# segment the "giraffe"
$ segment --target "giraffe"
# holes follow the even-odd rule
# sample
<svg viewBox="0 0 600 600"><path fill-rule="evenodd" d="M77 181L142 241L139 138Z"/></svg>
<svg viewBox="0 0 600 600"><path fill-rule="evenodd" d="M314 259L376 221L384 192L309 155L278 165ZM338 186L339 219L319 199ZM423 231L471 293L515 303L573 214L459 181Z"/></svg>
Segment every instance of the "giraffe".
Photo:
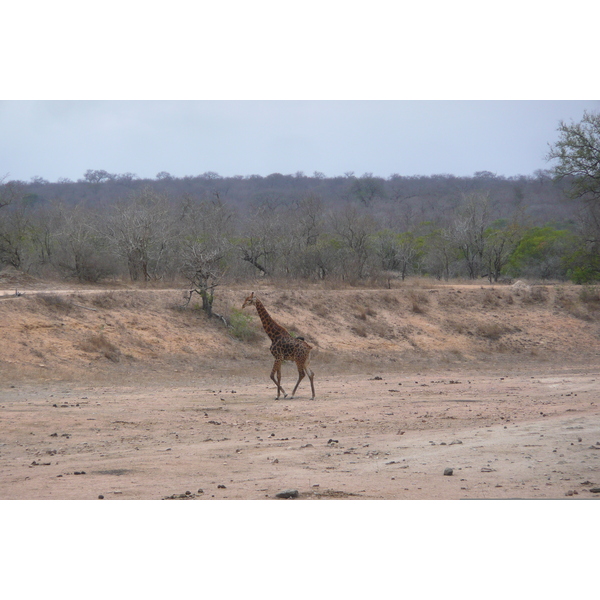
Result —
<svg viewBox="0 0 600 600"><path fill-rule="evenodd" d="M275 359L270 377L277 386L277 400L282 393L285 399L287 395L281 385L281 366L284 360L295 361L299 376L291 396L292 400L301 381L308 374L312 391L312 401L315 397L314 374L309 365L310 361L310 351L312 347L304 339L299 337L295 338L283 327L274 321L265 308L261 301L252 292L244 301L242 309L250 305L255 306L265 331L272 342L270 350Z"/></svg>

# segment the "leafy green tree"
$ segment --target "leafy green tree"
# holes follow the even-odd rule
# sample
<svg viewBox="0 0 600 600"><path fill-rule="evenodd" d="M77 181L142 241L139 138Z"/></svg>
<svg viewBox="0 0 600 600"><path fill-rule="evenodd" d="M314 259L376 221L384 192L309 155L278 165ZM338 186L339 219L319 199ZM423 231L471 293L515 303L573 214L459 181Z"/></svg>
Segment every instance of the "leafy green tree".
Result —
<svg viewBox="0 0 600 600"><path fill-rule="evenodd" d="M583 200L585 207L581 220L581 244L579 249L568 258L571 276L574 280L583 283L600 279L600 113L585 111L582 120L578 123L567 124L561 121L558 130L560 134L559 140L551 146L546 159L558 161L553 170L555 181L567 181L570 185L567 192L571 198Z"/></svg>
<svg viewBox="0 0 600 600"><path fill-rule="evenodd" d="M558 162L554 168L555 179L560 180L566 178L573 180L569 196L579 198L596 203L600 202L600 113L596 113L585 111L581 122L568 125L561 120L558 130L560 134L559 140L551 146L546 160L557 160Z"/></svg>
<svg viewBox="0 0 600 600"><path fill-rule="evenodd" d="M566 279L568 274L568 268L567 257L574 254L576 248L577 238L574 233L567 230L557 229L551 226L533 227L525 231L520 241L514 250L508 262L508 272L514 276L547 279Z"/></svg>

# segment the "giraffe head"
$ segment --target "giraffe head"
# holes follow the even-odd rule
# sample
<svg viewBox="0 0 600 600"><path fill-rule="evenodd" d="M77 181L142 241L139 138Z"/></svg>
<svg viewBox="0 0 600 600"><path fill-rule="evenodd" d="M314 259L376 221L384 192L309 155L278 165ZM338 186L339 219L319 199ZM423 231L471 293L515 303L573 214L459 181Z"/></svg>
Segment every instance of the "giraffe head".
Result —
<svg viewBox="0 0 600 600"><path fill-rule="evenodd" d="M252 292L245 300L242 306L242 310L243 309L247 306L255 305L256 300L257 300L254 294L254 292Z"/></svg>

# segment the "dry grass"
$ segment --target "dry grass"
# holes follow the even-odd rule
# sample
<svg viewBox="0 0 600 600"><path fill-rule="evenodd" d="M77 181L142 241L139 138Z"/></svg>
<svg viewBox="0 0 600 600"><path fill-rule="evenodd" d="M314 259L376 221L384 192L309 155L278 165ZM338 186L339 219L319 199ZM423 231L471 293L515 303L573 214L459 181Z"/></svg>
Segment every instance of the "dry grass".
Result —
<svg viewBox="0 0 600 600"><path fill-rule="evenodd" d="M93 353L99 353L113 362L119 362L121 357L121 351L111 342L106 338L104 334L92 334L87 337L80 343L80 347L84 352Z"/></svg>
<svg viewBox="0 0 600 600"><path fill-rule="evenodd" d="M356 335L360 337L367 337L368 333L366 327L361 325L357 325L359 326L355 326L351 327L351 331Z"/></svg>
<svg viewBox="0 0 600 600"><path fill-rule="evenodd" d="M429 298L427 294L421 291L415 290L411 290L407 293L407 297L411 306L411 311L416 314L425 314L427 311L427 307L429 304Z"/></svg>
<svg viewBox="0 0 600 600"><path fill-rule="evenodd" d="M491 340L497 340L503 335L510 332L510 327L499 323L480 323L475 326L475 333L479 336Z"/></svg>
<svg viewBox="0 0 600 600"><path fill-rule="evenodd" d="M73 304L71 300L57 294L39 294L37 297L38 302L46 308L48 308L55 312L69 314L73 308Z"/></svg>
<svg viewBox="0 0 600 600"><path fill-rule="evenodd" d="M583 304L591 311L596 311L600 310L600 288L597 286L583 286L579 294L579 298L582 304Z"/></svg>
<svg viewBox="0 0 600 600"><path fill-rule="evenodd" d="M91 304L95 307L106 309L111 309L116 308L122 305L123 301L121 299L117 299L117 292L108 292L94 296L91 300Z"/></svg>
<svg viewBox="0 0 600 600"><path fill-rule="evenodd" d="M494 355L521 357L533 352L543 359L550 353L583 356L600 354L600 337L594 324L600 321L600 288L573 286L539 286L529 289L475 285L403 285L390 290L344 288L327 292L319 285L278 290L268 282L252 285L274 319L294 334L303 336L315 349L313 360L315 371L323 360L333 369L366 369L378 360L397 361L399 368L426 360L431 367L441 361L476 361ZM243 372L251 360L270 369L269 339L264 332L255 309L245 309L235 332L216 319L208 319L202 310L172 308L181 298L181 291L141 290L90 293L29 295L0 302L0 333L4 341L0 349L0 376L32 369L77 372L92 369L104 372L133 370L148 369L152 371L200 373L216 367ZM231 321L233 312L240 311L249 286L217 289L214 310Z"/></svg>
<svg viewBox="0 0 600 600"><path fill-rule="evenodd" d="M543 303L547 302L549 295L548 289L544 286L536 286L528 290L524 290L522 293L522 304L532 304Z"/></svg>
<svg viewBox="0 0 600 600"><path fill-rule="evenodd" d="M367 317L373 317L377 316L377 312L370 307L357 307L354 315L357 319L365 321L367 320Z"/></svg>
<svg viewBox="0 0 600 600"><path fill-rule="evenodd" d="M446 324L447 328L452 332L461 335L466 335L469 331L469 326L467 323L453 319L447 319Z"/></svg>

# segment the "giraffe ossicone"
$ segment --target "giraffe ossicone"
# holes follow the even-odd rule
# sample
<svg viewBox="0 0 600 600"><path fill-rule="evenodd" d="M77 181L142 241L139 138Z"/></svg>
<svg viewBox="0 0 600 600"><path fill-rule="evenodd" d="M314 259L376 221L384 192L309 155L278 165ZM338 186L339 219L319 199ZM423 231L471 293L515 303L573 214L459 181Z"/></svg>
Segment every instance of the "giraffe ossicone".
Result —
<svg viewBox="0 0 600 600"><path fill-rule="evenodd" d="M294 337L282 326L273 320L260 300L252 292L244 301L242 309L251 305L255 306L264 329L272 343L270 349L275 361L270 377L277 386L277 400L283 393L284 399L287 395L281 385L281 367L284 361L292 361L296 363L299 376L291 396L293 398L302 379L307 375L310 381L313 399L315 398L314 373L310 367L310 352L312 348L303 338Z"/></svg>

